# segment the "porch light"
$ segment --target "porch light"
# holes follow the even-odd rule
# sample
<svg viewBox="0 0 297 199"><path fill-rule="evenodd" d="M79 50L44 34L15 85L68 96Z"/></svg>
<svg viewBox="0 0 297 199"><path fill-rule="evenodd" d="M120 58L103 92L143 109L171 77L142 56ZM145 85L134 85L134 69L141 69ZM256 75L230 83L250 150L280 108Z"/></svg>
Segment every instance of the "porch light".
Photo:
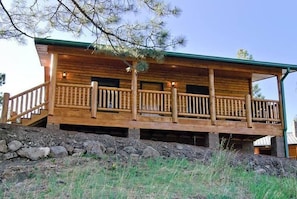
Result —
<svg viewBox="0 0 297 199"><path fill-rule="evenodd" d="M64 71L62 74L63 79L66 79L67 75L66 71L65 73Z"/></svg>
<svg viewBox="0 0 297 199"><path fill-rule="evenodd" d="M172 87L175 87L176 86L176 82L172 81L171 84Z"/></svg>

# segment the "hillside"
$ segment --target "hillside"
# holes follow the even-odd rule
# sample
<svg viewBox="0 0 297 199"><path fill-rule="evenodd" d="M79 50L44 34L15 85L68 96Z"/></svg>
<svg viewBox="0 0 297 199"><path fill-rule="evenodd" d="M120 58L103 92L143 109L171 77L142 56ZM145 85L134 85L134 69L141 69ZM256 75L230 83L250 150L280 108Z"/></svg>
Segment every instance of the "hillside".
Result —
<svg viewBox="0 0 297 199"><path fill-rule="evenodd" d="M293 178L297 178L297 161L269 156L240 154L236 152L228 152L224 150L211 150L207 148L181 144L177 143L169 143L153 141L114 137L108 135L92 134L49 129L18 126L0 124L0 152L1 150L0 178L2 186L6 183L12 183L11 187L16 188L31 177L37 168L39 172L44 173L52 171L58 172L72 167L85 168L96 163L99 169L101 166L112 170L116 168L131 164L136 165L141 164L145 161L152 159L160 159L161 161L178 160L190 162L189 164L200 165L212 165L217 154L221 154L227 161L225 166L229 168L241 168L245 171L259 175L272 176L279 178L288 177ZM61 182L63 185L63 178Z"/></svg>

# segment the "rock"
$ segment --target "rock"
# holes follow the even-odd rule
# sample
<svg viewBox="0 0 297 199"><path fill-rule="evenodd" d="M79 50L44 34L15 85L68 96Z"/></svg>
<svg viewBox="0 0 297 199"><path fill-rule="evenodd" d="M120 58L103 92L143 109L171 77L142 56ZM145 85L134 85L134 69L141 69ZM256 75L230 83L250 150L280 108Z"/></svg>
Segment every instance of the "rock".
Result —
<svg viewBox="0 0 297 199"><path fill-rule="evenodd" d="M160 153L155 149L150 146L147 146L144 150L142 156L144 158L156 158L160 156Z"/></svg>
<svg viewBox="0 0 297 199"><path fill-rule="evenodd" d="M74 147L72 145L68 144L67 144L63 142L62 144L61 142L61 146L65 147L65 148L68 152L68 154L72 154L74 150Z"/></svg>
<svg viewBox="0 0 297 199"><path fill-rule="evenodd" d="M59 158L68 156L68 152L65 147L61 146L54 146L50 147L50 152L49 156L55 158Z"/></svg>
<svg viewBox="0 0 297 199"><path fill-rule="evenodd" d="M13 152L14 152L20 149L23 145L20 141L16 140L14 140L9 143L8 144L8 149Z"/></svg>
<svg viewBox="0 0 297 199"><path fill-rule="evenodd" d="M7 153L8 151L7 145L6 144L6 140L0 140L0 152L3 153Z"/></svg>
<svg viewBox="0 0 297 199"><path fill-rule="evenodd" d="M124 159L128 160L129 159L129 155L126 151L122 150L121 150L117 153L117 157L118 156Z"/></svg>
<svg viewBox="0 0 297 199"><path fill-rule="evenodd" d="M133 154L135 153L131 154L130 155L130 159L135 161L139 160L140 155L138 154Z"/></svg>
<svg viewBox="0 0 297 199"><path fill-rule="evenodd" d="M5 154L4 153L3 158L6 160L12 159L18 157L18 154L15 152L10 152Z"/></svg>
<svg viewBox="0 0 297 199"><path fill-rule="evenodd" d="M79 157L83 156L86 152L86 149L78 148L74 148L72 155L74 157Z"/></svg>
<svg viewBox="0 0 297 199"><path fill-rule="evenodd" d="M177 144L176 147L178 150L182 150L183 148L184 147L180 144Z"/></svg>
<svg viewBox="0 0 297 199"><path fill-rule="evenodd" d="M74 147L73 154L77 153L81 153L82 154L86 153L86 149L76 148L75 149Z"/></svg>
<svg viewBox="0 0 297 199"><path fill-rule="evenodd" d="M137 151L134 147L130 146L126 146L128 147L124 147L123 150L124 151L128 153L129 154L133 154L134 152L134 155Z"/></svg>
<svg viewBox="0 0 297 199"><path fill-rule="evenodd" d="M101 157L103 156L106 150L106 149L102 143L97 141L86 141L88 142L84 142L84 144L83 144L86 149L86 153L91 155L95 155L100 158Z"/></svg>
<svg viewBox="0 0 297 199"><path fill-rule="evenodd" d="M27 158L31 160L36 160L47 157L48 156L50 152L50 148L48 147L31 147L27 148L21 148L21 149L17 151L17 153L19 156Z"/></svg>
<svg viewBox="0 0 297 199"><path fill-rule="evenodd" d="M255 170L255 173L260 174L265 174L266 172L266 170L262 168L259 168Z"/></svg>
<svg viewBox="0 0 297 199"><path fill-rule="evenodd" d="M116 153L116 149L112 147L107 147L106 149L106 153L109 154L115 154Z"/></svg>

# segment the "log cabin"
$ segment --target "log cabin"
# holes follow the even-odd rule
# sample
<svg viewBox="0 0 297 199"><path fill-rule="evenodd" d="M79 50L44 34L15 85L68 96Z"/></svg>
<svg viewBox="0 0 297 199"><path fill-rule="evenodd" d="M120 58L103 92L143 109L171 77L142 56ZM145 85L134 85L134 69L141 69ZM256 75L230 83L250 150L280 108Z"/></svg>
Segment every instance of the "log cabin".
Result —
<svg viewBox="0 0 297 199"><path fill-rule="evenodd" d="M35 38L35 44L41 65L44 69L44 83L14 96L5 93L1 121L2 123L12 122L24 125L43 125L47 127L90 132L104 132L114 135L172 142L179 142L213 148L218 147L220 143L247 152L253 153L253 141L266 135L274 136L276 140L276 156L285 156L284 137L286 130L283 97L284 88L283 81L289 73L297 70L297 65L274 63L172 52L165 52L165 56L162 62L147 58L149 69L144 72L138 72L135 68L137 61L130 57L122 58L95 51L91 43ZM277 84L279 96L279 100L257 99L252 98L252 82L273 77L277 79ZM132 70L127 73L125 61L132 65Z"/></svg>

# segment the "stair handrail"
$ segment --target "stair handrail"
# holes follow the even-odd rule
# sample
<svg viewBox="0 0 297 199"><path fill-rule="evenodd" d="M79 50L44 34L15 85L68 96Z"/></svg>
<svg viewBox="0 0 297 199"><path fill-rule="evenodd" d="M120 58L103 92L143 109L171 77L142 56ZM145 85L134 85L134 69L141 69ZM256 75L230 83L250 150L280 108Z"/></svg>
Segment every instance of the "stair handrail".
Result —
<svg viewBox="0 0 297 199"><path fill-rule="evenodd" d="M3 108L2 111L7 111L6 112L2 112L2 115L1 122L4 123L16 120L26 115L31 115L35 111L42 108L43 107L48 103L47 94L48 96L48 89L49 81L48 81L18 94L8 98L8 102L4 102L6 99L4 98L3 104ZM9 93L5 93L5 94L9 96Z"/></svg>

